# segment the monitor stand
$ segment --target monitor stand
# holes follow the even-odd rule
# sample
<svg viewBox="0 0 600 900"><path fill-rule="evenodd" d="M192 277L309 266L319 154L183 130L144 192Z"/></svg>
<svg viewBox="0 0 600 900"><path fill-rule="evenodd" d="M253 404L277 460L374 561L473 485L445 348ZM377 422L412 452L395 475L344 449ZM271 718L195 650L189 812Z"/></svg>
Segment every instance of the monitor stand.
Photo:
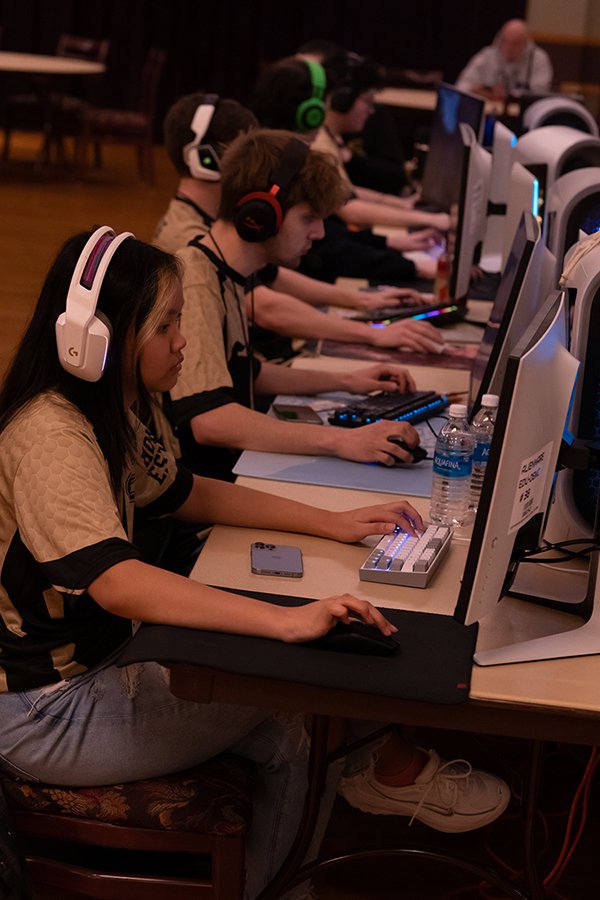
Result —
<svg viewBox="0 0 600 900"><path fill-rule="evenodd" d="M506 225L506 216L489 215L486 221L485 234L481 251L481 254L478 265L485 271L490 272L501 272L504 266L503 252L504 244L504 229Z"/></svg>
<svg viewBox="0 0 600 900"><path fill-rule="evenodd" d="M593 562L589 571L583 570L581 574L568 573L570 585L558 602L534 597L527 600L508 595L500 601L495 612L481 621L478 641L474 659L478 665L483 666L600 654L600 578L596 577L597 563ZM556 569L544 569L532 565L531 569L538 569L542 576L536 586L539 593L545 590L543 581L557 583ZM582 623L581 610L591 608L587 621ZM548 602L555 608L539 605ZM563 572L563 585L567 581ZM554 594L560 594L560 590L554 590Z"/></svg>

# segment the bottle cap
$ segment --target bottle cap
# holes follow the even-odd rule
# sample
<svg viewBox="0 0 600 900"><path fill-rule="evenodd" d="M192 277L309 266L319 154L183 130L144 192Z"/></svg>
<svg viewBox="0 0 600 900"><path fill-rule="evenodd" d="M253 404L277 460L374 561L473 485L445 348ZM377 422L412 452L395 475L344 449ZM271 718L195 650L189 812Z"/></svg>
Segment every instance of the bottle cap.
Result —
<svg viewBox="0 0 600 900"><path fill-rule="evenodd" d="M466 418L467 412L467 408L466 404L452 403L449 408L449 416L452 418Z"/></svg>
<svg viewBox="0 0 600 900"><path fill-rule="evenodd" d="M496 408L499 403L499 396L494 394L483 394L481 404L485 407L491 407Z"/></svg>

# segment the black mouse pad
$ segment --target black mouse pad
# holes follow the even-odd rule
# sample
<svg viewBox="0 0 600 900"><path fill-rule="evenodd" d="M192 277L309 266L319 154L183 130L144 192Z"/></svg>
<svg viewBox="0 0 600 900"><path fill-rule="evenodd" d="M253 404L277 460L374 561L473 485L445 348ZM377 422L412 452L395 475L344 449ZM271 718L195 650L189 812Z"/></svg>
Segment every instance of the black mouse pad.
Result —
<svg viewBox="0 0 600 900"><path fill-rule="evenodd" d="M294 682L339 689L347 689L405 699L457 705L468 698L478 624L466 626L449 616L384 608L382 613L398 627L397 638L401 648L394 656L384 657L327 651L309 644L289 644L274 640L170 626L143 624L122 651L117 661L119 665L152 660L165 664L173 662L202 665L239 674L283 679ZM305 605L310 599L250 591L232 590L231 592L284 606Z"/></svg>

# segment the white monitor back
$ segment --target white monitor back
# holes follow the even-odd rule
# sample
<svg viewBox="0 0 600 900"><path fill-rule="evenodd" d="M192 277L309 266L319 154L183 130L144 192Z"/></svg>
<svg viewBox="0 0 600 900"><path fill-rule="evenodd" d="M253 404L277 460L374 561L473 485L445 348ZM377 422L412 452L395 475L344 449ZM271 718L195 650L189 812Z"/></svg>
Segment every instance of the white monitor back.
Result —
<svg viewBox="0 0 600 900"><path fill-rule="evenodd" d="M563 282L573 304L570 343L571 354L580 360L581 368L567 425L570 432L576 439L594 431L594 395L598 390L597 361L598 353L588 351L595 339L600 300L600 233L585 238L567 251L563 266L565 276ZM575 483L583 476L570 470L565 470L558 473L553 502L546 531L547 540L558 541L592 537L593 531L592 511L589 507L590 499L584 486L582 491Z"/></svg>
<svg viewBox="0 0 600 900"><path fill-rule="evenodd" d="M481 242L485 228L491 169L491 154L480 145L472 128L462 122L459 126L463 150L463 164L459 189L459 198L451 213L451 219L456 209L456 227L454 237L454 245L451 249L453 259L450 277L450 293L452 298L461 299L467 296L477 248ZM453 243L449 235L449 246Z"/></svg>
<svg viewBox="0 0 600 900"><path fill-rule="evenodd" d="M556 258L556 285L563 270L563 264L566 253L578 240L580 233L590 234L600 229L600 167L588 167L570 172L558 178L548 192L544 230L545 241Z"/></svg>
<svg viewBox="0 0 600 900"><path fill-rule="evenodd" d="M520 221L524 212L528 211L537 217L539 192L537 179L526 167L515 161L512 166L508 192L506 214L504 218L502 233L502 260L501 269L505 265Z"/></svg>
<svg viewBox="0 0 600 900"><path fill-rule="evenodd" d="M552 125L565 125L598 137L599 131L598 124L589 111L580 102L570 97L550 96L536 101L527 108L523 116L523 129L527 131Z"/></svg>
<svg viewBox="0 0 600 900"><path fill-rule="evenodd" d="M517 138L515 134L501 122L495 121L492 145L492 160L489 191L488 213L479 266L486 272L500 272L506 261L504 253L504 233L511 174Z"/></svg>

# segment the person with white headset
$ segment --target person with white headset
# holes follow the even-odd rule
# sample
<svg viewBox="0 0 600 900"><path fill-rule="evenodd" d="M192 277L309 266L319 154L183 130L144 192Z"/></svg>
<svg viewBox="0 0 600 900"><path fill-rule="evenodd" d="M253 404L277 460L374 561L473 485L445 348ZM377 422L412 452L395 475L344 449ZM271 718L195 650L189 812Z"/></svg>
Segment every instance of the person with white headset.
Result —
<svg viewBox="0 0 600 900"><path fill-rule="evenodd" d="M251 831L247 846L246 898L252 900L276 872L296 833L305 790L307 749L302 716L274 716L269 711L241 706L187 702L172 696L160 665L143 662L132 671L115 665L116 656L141 621L266 637L291 643L312 640L355 615L390 636L396 629L372 604L345 594L315 601L300 607L282 607L221 591L142 562L131 538L136 509L155 515L173 514L183 519L302 532L349 543L393 530L397 522L410 531L424 527L418 512L405 500L338 513L268 494L196 476L177 463L139 416L153 394L172 388L179 376L186 342L179 328L183 300L179 264L174 256L105 226L67 240L51 267L32 316L0 389L0 760L0 769L21 779L75 786L118 784L187 769L227 749L250 759L257 765ZM510 797L505 782L484 773L466 773L443 821L476 827L498 817ZM392 738L379 752L393 770L403 758ZM419 791L428 795L412 806L421 818L435 786L426 782ZM310 897L306 885L286 896L288 900Z"/></svg>
<svg viewBox="0 0 600 900"><path fill-rule="evenodd" d="M215 589L143 562L131 540L135 510L159 516L171 514L185 520L300 531L349 543L393 529L398 522L408 529L423 527L417 511L405 500L337 513L195 475L179 465L140 417L155 393L171 389L179 377L186 343L179 327L183 300L178 259L132 237L105 226L67 240L49 271L31 319L0 389L0 756L0 769L25 779L75 786L115 784L185 770L227 749L253 760L258 767L247 861L247 898L254 898L279 867L295 835L305 789L307 749L302 716L288 717L249 707L186 702L173 697L159 665L145 662L133 672L115 666L115 657L140 621L262 636L294 643L324 635L336 622L356 615L389 635L396 629L369 603L347 595L329 597L298 608L284 608ZM308 897L305 889L293 897Z"/></svg>

